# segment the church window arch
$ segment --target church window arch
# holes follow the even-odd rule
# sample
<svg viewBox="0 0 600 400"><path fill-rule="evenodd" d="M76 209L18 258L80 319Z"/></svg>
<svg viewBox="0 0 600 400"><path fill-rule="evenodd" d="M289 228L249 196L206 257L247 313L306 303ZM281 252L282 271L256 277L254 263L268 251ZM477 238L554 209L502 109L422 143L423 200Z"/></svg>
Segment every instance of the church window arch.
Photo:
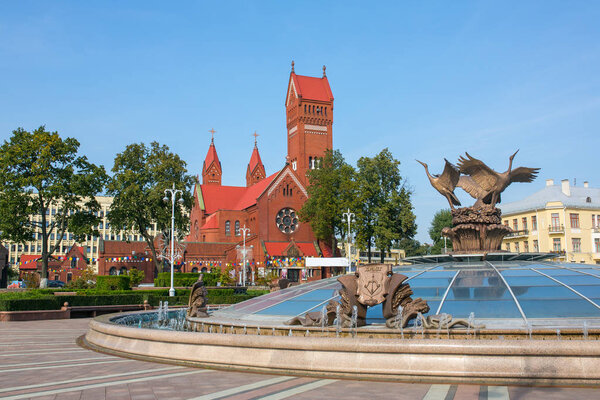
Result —
<svg viewBox="0 0 600 400"><path fill-rule="evenodd" d="M198 273L198 269L197 267L193 267L191 271L193 273Z"/></svg>
<svg viewBox="0 0 600 400"><path fill-rule="evenodd" d="M109 270L109 275L117 275L117 271L116 267L111 267Z"/></svg>
<svg viewBox="0 0 600 400"><path fill-rule="evenodd" d="M123 266L124 267L121 267L120 271L120 275L127 275L127 268Z"/></svg>
<svg viewBox="0 0 600 400"><path fill-rule="evenodd" d="M241 221L237 220L235 222L235 234L236 236L240 236L240 222Z"/></svg>
<svg viewBox="0 0 600 400"><path fill-rule="evenodd" d="M78 258L74 257L71 259L70 266L72 268L76 268L77 266L77 259Z"/></svg>
<svg viewBox="0 0 600 400"><path fill-rule="evenodd" d="M225 223L225 234L226 236L230 236L230 222L228 219Z"/></svg>

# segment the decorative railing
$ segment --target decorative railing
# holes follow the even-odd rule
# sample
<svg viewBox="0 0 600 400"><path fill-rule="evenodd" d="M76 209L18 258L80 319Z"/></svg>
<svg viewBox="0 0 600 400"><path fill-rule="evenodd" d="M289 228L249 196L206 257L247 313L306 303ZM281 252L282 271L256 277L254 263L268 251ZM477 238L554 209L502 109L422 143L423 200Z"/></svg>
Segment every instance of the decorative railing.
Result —
<svg viewBox="0 0 600 400"><path fill-rule="evenodd" d="M550 225L548 229L549 233L560 233L564 232L564 225Z"/></svg>

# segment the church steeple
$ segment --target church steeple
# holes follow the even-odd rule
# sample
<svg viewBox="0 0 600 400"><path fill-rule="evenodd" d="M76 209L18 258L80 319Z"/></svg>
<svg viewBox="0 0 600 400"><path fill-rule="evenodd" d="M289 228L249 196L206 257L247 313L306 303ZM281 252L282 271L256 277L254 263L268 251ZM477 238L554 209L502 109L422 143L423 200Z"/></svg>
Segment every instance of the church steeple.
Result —
<svg viewBox="0 0 600 400"><path fill-rule="evenodd" d="M255 137L255 141L250 161L247 167L246 178L246 183L248 187L256 183L262 179L266 177L265 169L260 156L257 145L257 138L259 136L256 132L252 135Z"/></svg>
<svg viewBox="0 0 600 400"><path fill-rule="evenodd" d="M211 129L210 131L212 135L211 142L203 165L202 176L202 184L208 184L221 185L222 172L221 165L216 150L214 143L214 136L215 130Z"/></svg>
<svg viewBox="0 0 600 400"><path fill-rule="evenodd" d="M306 176L308 171L319 167L320 160L325 154L325 150L333 148L332 137L333 109L334 98L327 78L325 65L323 71L322 77L311 77L296 74L293 61L290 75L285 103L286 108L288 155L290 165L304 184L308 184Z"/></svg>

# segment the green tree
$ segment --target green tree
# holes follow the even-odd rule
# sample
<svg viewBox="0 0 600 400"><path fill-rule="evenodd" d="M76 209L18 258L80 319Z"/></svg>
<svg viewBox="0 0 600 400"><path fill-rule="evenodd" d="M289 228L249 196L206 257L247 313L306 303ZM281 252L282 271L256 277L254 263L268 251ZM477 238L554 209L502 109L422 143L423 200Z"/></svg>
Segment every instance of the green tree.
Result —
<svg viewBox="0 0 600 400"><path fill-rule="evenodd" d="M430 237L433 241L433 245L431 249L431 254L442 254L444 247L444 239L442 239L442 229L446 227L452 227L452 215L450 209L442 209L435 214L428 232ZM452 245L451 240L446 240L448 250L452 250Z"/></svg>
<svg viewBox="0 0 600 400"><path fill-rule="evenodd" d="M385 253L389 251L394 244L405 238L412 238L416 232L416 220L410 198L411 192L405 186L399 171L400 162L394 159L390 151L386 148L372 158L362 157L358 160L357 185L358 190L357 203L357 242L367 251L369 263L371 261L373 244L379 249L381 254L380 261L384 261Z"/></svg>
<svg viewBox="0 0 600 400"><path fill-rule="evenodd" d="M418 240L410 238L404 238L406 239L401 239L397 245L399 249L404 249L406 257L419 256L430 254L430 246L426 244L421 244Z"/></svg>
<svg viewBox="0 0 600 400"><path fill-rule="evenodd" d="M130 282L132 287L137 287L145 278L145 272L142 270L138 270L137 268L133 268L127 272L130 277Z"/></svg>
<svg viewBox="0 0 600 400"><path fill-rule="evenodd" d="M165 196L165 189L171 188L174 182L176 188L182 191L183 205L175 207L175 227L178 232L185 232L189 225L189 212L193 201L191 190L195 179L187 173L186 164L178 155L171 152L167 146L153 141L148 147L143 143L128 145L124 151L116 156L112 170L113 176L108 185L108 194L114 197L108 216L112 229L119 229L126 233L134 233L142 236L150 249L157 270L161 270L162 262L158 259L155 238L151 231L154 223L159 231L165 231L170 230L171 222L171 203L166 204L163 200Z"/></svg>
<svg viewBox="0 0 600 400"><path fill-rule="evenodd" d="M94 228L100 221L98 214L100 206L95 197L104 188L107 178L104 168L90 163L85 156L78 155L79 142L73 138L62 139L57 132L47 132L43 126L31 132L19 128L13 132L11 138L0 147L0 238L21 243L34 240L34 235L42 240L41 256L42 264L41 286L45 287L48 276L48 258L59 249L67 231L73 234L76 240L83 241L87 235L97 235L98 231ZM53 218L49 218L51 210L56 213ZM52 245L49 240L51 236L56 238Z"/></svg>
<svg viewBox="0 0 600 400"><path fill-rule="evenodd" d="M309 184L308 190L309 197L299 214L302 221L309 222L316 237L331 245L332 249L336 249L336 235L343 239L347 234L347 223L342 218L343 213L354 207L355 189L355 171L353 167L346 163L340 151L327 150L319 168L311 170L308 174Z"/></svg>

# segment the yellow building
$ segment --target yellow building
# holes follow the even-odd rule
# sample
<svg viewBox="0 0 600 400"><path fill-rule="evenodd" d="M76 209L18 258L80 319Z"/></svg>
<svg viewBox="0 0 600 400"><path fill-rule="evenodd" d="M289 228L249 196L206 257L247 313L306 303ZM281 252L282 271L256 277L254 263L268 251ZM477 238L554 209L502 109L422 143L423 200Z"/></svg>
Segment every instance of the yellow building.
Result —
<svg viewBox="0 0 600 400"><path fill-rule="evenodd" d="M572 262L595 264L600 264L600 188L590 188L588 182L584 182L583 186L571 186L569 180L562 180L560 185L555 185L553 180L547 180L546 185L543 189L519 201L498 205L502 212L502 219L504 224L515 231L504 238L502 248L508 251L520 253L535 252L555 252L558 260Z"/></svg>
<svg viewBox="0 0 600 400"><path fill-rule="evenodd" d="M97 270L97 260L100 247L100 240L144 241L144 238L140 235L112 230L109 222L106 217L114 198L107 196L96 196L96 200L100 203L101 209L97 214L101 219L100 224L96 227L99 232L99 236L88 236L84 242L77 243L85 249L87 257L93 260L91 264ZM21 255L41 255L42 246L41 233L36 231L34 240L21 244L6 242L5 245L9 252L8 256L8 260L11 265L18 265ZM66 231L58 249L54 254L54 256L64 255L76 243L73 234ZM55 217L58 211L58 205L51 205L48 210L47 217L48 224L51 224ZM60 239L59 234L55 231L50 233L49 240L49 247L54 246ZM155 223L150 233L154 236L157 232ZM41 216L31 216L40 222Z"/></svg>

